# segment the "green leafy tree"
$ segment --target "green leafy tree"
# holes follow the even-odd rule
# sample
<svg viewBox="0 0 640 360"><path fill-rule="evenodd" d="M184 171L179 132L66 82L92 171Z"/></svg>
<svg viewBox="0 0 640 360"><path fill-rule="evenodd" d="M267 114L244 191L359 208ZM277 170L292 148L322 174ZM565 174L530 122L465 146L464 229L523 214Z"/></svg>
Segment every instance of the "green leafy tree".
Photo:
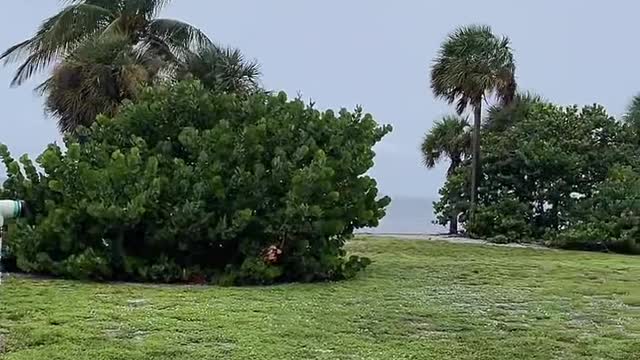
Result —
<svg viewBox="0 0 640 360"><path fill-rule="evenodd" d="M472 209L476 201L481 171L480 152L480 137L482 110L482 103L490 95L495 94L501 103L508 104L513 100L516 91L515 68L514 58L510 46L510 40L506 37L497 37L488 26L471 25L459 28L449 35L443 43L431 69L431 87L435 95L444 99L451 104L455 103L460 115L471 106L474 116L472 150L472 163L471 195Z"/></svg>
<svg viewBox="0 0 640 360"><path fill-rule="evenodd" d="M570 214L580 202L593 196L598 185L606 179L612 167L618 164L629 164L634 160L633 147L628 143L623 127L600 106L562 108L551 104L539 103L531 108L528 116L502 132L487 132L484 137L483 148L484 153L483 172L484 181L476 216L465 225L468 231L482 237L507 236L513 241L539 239L562 230L570 223ZM526 231L515 231L505 234L502 229L522 229L522 223L527 224Z"/></svg>
<svg viewBox="0 0 640 360"><path fill-rule="evenodd" d="M466 118L458 116L445 116L442 120L438 120L424 138L421 147L424 165L428 168L433 168L441 160L445 157L449 160L450 164L446 175L452 176L470 152L470 139L469 124ZM448 220L449 224L449 234L458 234L458 213L455 208L451 208L451 213Z"/></svg>
<svg viewBox="0 0 640 360"><path fill-rule="evenodd" d="M625 122L633 124L640 127L640 95L633 96L633 98L627 109L627 110L623 118Z"/></svg>
<svg viewBox="0 0 640 360"><path fill-rule="evenodd" d="M15 162L5 148L0 148L0 154L9 171L4 194L28 201L36 216L18 221L10 245L18 266L24 271L68 277L113 280L176 282L209 281L224 284L259 284L290 281L312 281L349 278L370 262L355 256L347 258L343 247L357 229L377 226L390 199L379 196L375 180L366 175L374 163L373 146L391 130L389 126L380 126L359 108L353 112L318 111L297 100L289 101L284 93L274 96L260 92L246 96L214 92L206 89L198 82L182 82L148 89L134 102L124 107L112 118L102 116L89 128L79 128L76 135L65 139L66 152L56 145L50 145L37 159L43 173L38 172L27 157Z"/></svg>
<svg viewBox="0 0 640 360"><path fill-rule="evenodd" d="M572 212L567 229L553 238L553 245L565 248L585 250L612 251L635 254L640 254L640 214L638 210L640 206L640 173L629 166L616 166L611 171L609 176L605 181L598 185L593 197L585 200Z"/></svg>
<svg viewBox="0 0 640 360"><path fill-rule="evenodd" d="M22 61L13 79L12 85L19 85L36 73L45 69L50 65L62 60L82 45L101 37L117 35L126 37L131 45L146 52L150 49L169 61L178 57L184 53L200 46L207 46L211 44L207 36L198 29L186 23L171 19L157 19L157 15L171 0L67 0L68 5L57 14L44 21L34 36L7 49L0 57L6 63Z"/></svg>
<svg viewBox="0 0 640 360"><path fill-rule="evenodd" d="M633 143L640 146L640 95L634 96L627 109L627 110L622 119L627 131L628 136Z"/></svg>

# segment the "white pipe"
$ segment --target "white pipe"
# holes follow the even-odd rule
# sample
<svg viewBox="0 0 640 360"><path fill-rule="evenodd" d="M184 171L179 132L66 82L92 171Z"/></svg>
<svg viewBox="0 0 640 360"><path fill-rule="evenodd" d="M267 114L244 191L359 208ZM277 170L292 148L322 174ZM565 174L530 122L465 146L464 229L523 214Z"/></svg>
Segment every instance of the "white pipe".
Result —
<svg viewBox="0 0 640 360"><path fill-rule="evenodd" d="M23 205L21 201L7 200L0 200L0 285L2 282L2 241L4 221L6 219L11 219L21 217L23 209Z"/></svg>
<svg viewBox="0 0 640 360"><path fill-rule="evenodd" d="M22 201L6 200L0 200L0 218L9 219L17 218L21 215L22 209Z"/></svg>

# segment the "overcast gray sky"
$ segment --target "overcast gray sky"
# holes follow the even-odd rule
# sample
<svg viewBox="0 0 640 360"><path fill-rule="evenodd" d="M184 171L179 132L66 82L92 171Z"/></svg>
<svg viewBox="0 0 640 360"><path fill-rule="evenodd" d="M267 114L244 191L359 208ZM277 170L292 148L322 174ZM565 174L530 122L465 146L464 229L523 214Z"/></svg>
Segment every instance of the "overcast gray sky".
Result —
<svg viewBox="0 0 640 360"><path fill-rule="evenodd" d="M286 0L175 0L162 16L181 19L200 27L213 39L221 43L238 47L249 57L257 59L262 65L264 84L267 88L286 91L293 97L299 92L306 98L312 98L320 108L352 108L359 103L380 122L393 124L394 130L377 149L378 154L373 172L383 192L395 196L434 197L443 180L443 167L428 172L420 165L419 142L433 121L451 110L446 104L433 98L428 85L428 68L441 42L448 32L460 25L478 23L491 25L496 33L508 35L512 40L518 67L517 74L521 88L534 91L555 102L563 104L582 104L601 103L614 115L622 113L632 95L640 90L637 15L640 11L640 3L626 0L594 1L565 0L561 1L542 0L525 2L490 0L427 1L409 0L318 0L314 1ZM58 139L55 123L44 116L41 99L32 93L37 81L32 81L17 89L10 89L9 84L14 68L0 68L0 142L7 144L16 156L23 153L38 154L46 144ZM0 50L31 36L40 22L60 8L59 0L2 0L0 15Z"/></svg>

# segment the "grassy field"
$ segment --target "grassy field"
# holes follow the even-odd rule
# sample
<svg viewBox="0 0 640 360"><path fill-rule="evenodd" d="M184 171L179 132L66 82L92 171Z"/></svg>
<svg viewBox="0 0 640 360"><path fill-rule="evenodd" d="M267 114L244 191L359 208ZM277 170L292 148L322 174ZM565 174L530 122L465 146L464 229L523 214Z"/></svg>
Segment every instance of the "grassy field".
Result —
<svg viewBox="0 0 640 360"><path fill-rule="evenodd" d="M350 251L371 257L375 264L356 280L341 283L299 284L260 288L235 288L101 284L12 278L0 286L0 358L13 360L86 359L495 359L640 359L640 258L616 255L491 247L415 241L367 239L350 243Z"/></svg>

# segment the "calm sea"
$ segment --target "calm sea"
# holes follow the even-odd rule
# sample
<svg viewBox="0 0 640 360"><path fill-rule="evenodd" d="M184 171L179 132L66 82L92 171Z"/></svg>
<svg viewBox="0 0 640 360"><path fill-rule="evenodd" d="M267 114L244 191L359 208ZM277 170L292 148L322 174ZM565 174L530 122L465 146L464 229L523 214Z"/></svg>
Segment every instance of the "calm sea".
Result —
<svg viewBox="0 0 640 360"><path fill-rule="evenodd" d="M387 209L387 214L382 220L379 226L373 229L362 229L360 232L387 234L391 233L398 234L422 234L426 233L431 234L446 232L446 228L433 224L434 217L433 210L433 203L434 199L409 197L394 197L391 203Z"/></svg>

